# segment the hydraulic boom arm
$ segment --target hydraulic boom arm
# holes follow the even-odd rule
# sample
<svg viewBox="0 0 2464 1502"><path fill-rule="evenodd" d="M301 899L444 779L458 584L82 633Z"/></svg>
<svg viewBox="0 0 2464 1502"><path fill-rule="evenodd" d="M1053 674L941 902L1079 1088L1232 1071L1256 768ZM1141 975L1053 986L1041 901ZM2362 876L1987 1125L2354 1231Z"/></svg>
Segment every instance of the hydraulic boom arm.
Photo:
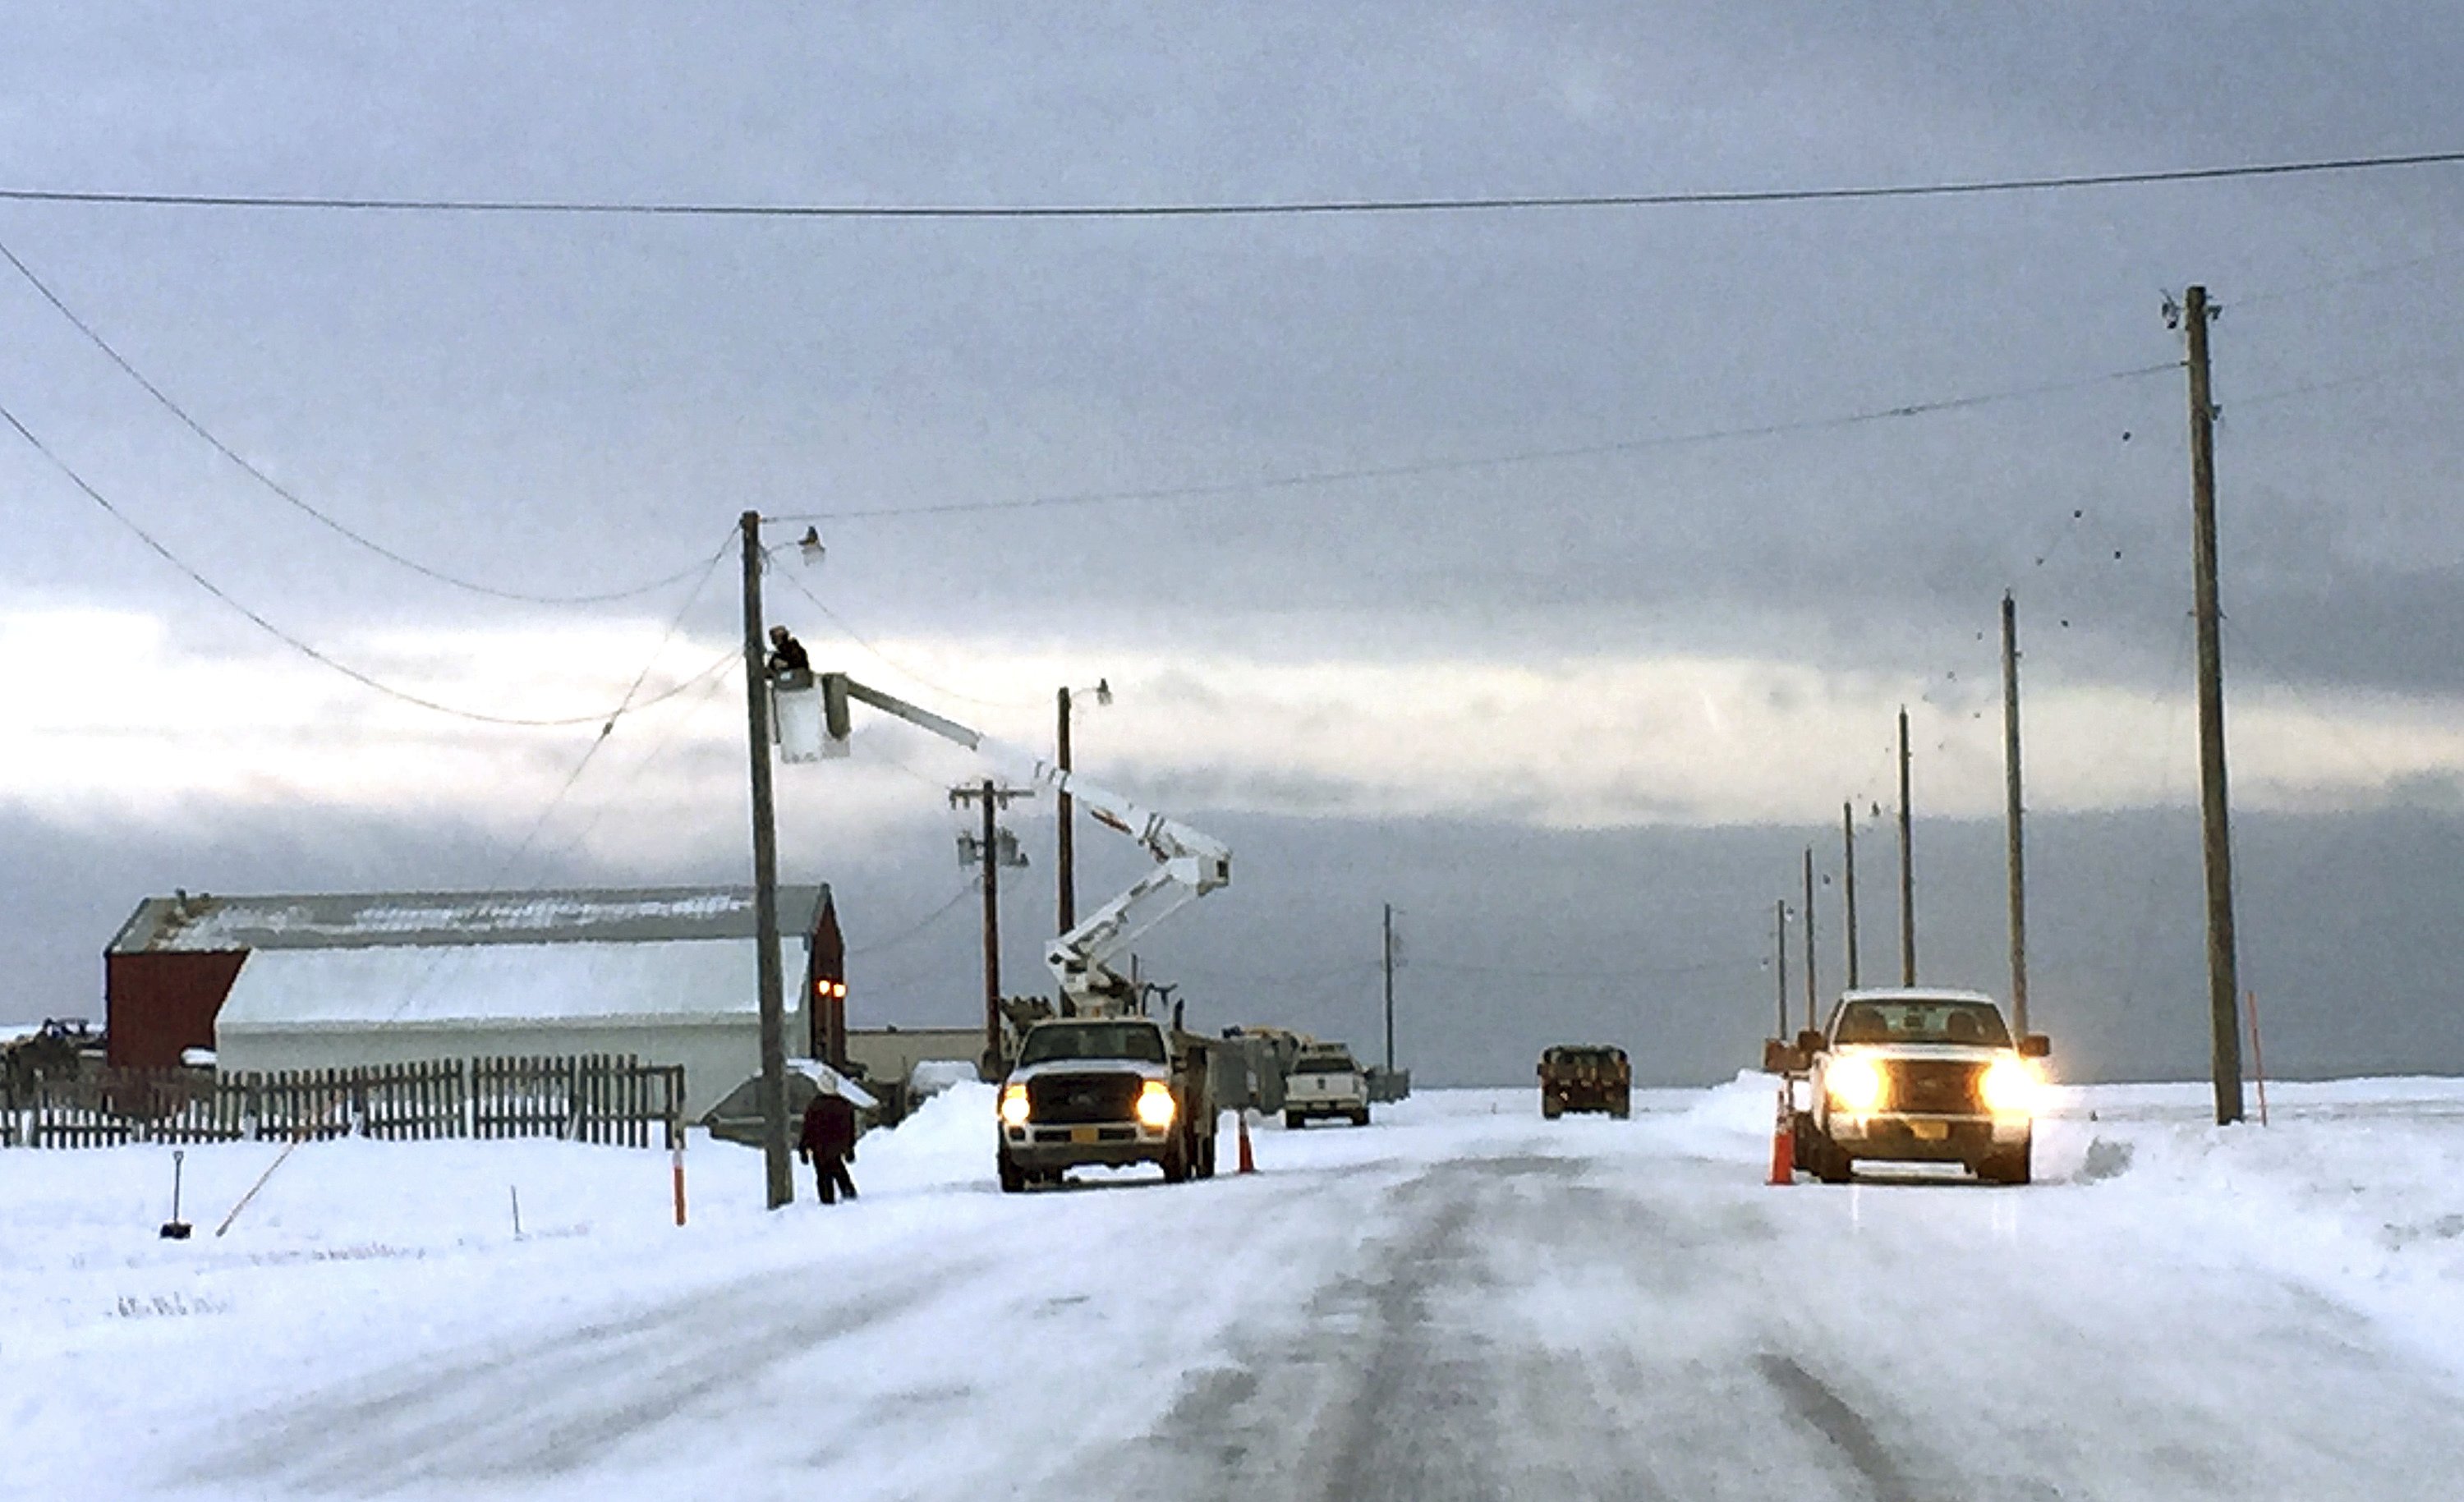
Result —
<svg viewBox="0 0 2464 1502"><path fill-rule="evenodd" d="M1181 906L1230 882L1230 851L1222 842L1089 782L1020 747L1010 745L837 673L820 675L825 736L831 744L843 747L848 734L848 702L864 703L977 752L1038 790L1069 795L1102 823L1140 842L1157 862L1155 869L1046 947L1045 956L1068 1010L1085 1016L1136 1012L1138 1000L1127 979L1111 967L1137 939Z"/></svg>

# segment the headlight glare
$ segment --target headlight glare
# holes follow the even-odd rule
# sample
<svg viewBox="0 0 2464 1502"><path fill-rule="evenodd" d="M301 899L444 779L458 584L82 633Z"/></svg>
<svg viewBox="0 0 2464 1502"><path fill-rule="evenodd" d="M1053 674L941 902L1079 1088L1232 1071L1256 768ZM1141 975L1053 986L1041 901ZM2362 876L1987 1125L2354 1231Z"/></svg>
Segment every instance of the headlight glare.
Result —
<svg viewBox="0 0 2464 1502"><path fill-rule="evenodd" d="M1003 1086L998 1111L1002 1121L1009 1126L1023 1126L1030 1121L1030 1108L1025 1086L1021 1083Z"/></svg>
<svg viewBox="0 0 2464 1502"><path fill-rule="evenodd" d="M1834 1106L1853 1114L1866 1114L1881 1109L1886 1094L1887 1082L1883 1070L1872 1059L1853 1055L1834 1059L1825 1072L1826 1090Z"/></svg>
<svg viewBox="0 0 2464 1502"><path fill-rule="evenodd" d="M1177 1105L1168 1084L1159 1080L1149 1080L1144 1083L1135 1107L1136 1116L1141 1125L1154 1130L1160 1130L1170 1126L1177 1113Z"/></svg>
<svg viewBox="0 0 2464 1502"><path fill-rule="evenodd" d="M2033 1115L2036 1109L2041 1091L2041 1081L2034 1069L2020 1058L2005 1056L1997 1059L1987 1068L1982 1080L1981 1092L1986 1107L1995 1115Z"/></svg>

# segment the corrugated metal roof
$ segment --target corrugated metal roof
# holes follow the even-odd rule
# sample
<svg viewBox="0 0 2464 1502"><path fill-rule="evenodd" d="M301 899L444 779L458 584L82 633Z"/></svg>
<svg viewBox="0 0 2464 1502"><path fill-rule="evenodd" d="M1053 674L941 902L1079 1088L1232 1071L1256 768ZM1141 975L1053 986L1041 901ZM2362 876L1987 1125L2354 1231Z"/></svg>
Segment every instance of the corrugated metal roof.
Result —
<svg viewBox="0 0 2464 1502"><path fill-rule="evenodd" d="M140 903L107 949L115 954L575 943L654 943L670 941L753 938L757 925L751 886L641 888L581 888L518 892L423 892L250 896L236 897L191 893L147 899ZM812 931L829 896L826 884L796 884L778 888L781 931L796 937Z"/></svg>
<svg viewBox="0 0 2464 1502"><path fill-rule="evenodd" d="M367 946L252 952L215 1019L218 1039L234 1034L527 1026L608 1020L650 1024L752 1020L759 1012L755 942L741 939L727 942L505 943L456 947ZM802 940L791 937L781 942L782 969L793 977L801 965ZM786 1006L795 1015L799 998L792 985Z"/></svg>

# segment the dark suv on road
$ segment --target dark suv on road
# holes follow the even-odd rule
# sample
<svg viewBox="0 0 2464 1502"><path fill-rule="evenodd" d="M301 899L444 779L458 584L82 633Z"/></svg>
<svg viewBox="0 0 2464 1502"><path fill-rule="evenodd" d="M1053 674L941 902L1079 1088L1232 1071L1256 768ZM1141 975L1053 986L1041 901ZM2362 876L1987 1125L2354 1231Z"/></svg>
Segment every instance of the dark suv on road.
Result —
<svg viewBox="0 0 2464 1502"><path fill-rule="evenodd" d="M1631 1106L1631 1068L1624 1050L1605 1045L1562 1045L1548 1049L1541 1057L1538 1072L1544 1119L1555 1120L1567 1112L1603 1112L1619 1120L1629 1117Z"/></svg>

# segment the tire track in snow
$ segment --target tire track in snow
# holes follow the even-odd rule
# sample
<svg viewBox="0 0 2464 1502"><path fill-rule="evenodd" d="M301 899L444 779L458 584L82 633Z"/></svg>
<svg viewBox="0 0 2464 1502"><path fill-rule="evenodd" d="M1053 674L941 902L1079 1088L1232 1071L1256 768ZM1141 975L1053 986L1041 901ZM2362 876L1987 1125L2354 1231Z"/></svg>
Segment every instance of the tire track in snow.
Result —
<svg viewBox="0 0 2464 1502"><path fill-rule="evenodd" d="M1279 1326L1243 1345L1240 1365L1198 1374L1154 1436L1167 1454L1146 1495L1223 1502L1443 1502L1457 1498L1494 1502L1532 1495L1661 1498L1646 1455L1618 1441L1617 1426L1598 1401L1601 1377L1579 1359L1533 1355L1499 1339L1484 1310L1504 1293L1491 1261L1497 1235L1528 1233L1533 1225L1520 1214L1535 1182L1549 1198L1584 1171L1578 1159L1523 1154L1438 1163L1384 1193L1383 1218L1390 1223L1358 1271L1329 1285L1306 1309L1297 1328Z"/></svg>
<svg viewBox="0 0 2464 1502"><path fill-rule="evenodd" d="M758 1391L774 1369L905 1314L956 1280L986 1275L989 1257L910 1275L891 1285L840 1285L829 1303L797 1310L773 1281L736 1282L666 1300L626 1317L544 1333L511 1350L473 1349L409 1372L382 1373L335 1397L264 1414L249 1441L207 1459L190 1479L208 1484L241 1482L322 1495L363 1495L468 1482L544 1483L606 1462L610 1452L725 1395Z"/></svg>

